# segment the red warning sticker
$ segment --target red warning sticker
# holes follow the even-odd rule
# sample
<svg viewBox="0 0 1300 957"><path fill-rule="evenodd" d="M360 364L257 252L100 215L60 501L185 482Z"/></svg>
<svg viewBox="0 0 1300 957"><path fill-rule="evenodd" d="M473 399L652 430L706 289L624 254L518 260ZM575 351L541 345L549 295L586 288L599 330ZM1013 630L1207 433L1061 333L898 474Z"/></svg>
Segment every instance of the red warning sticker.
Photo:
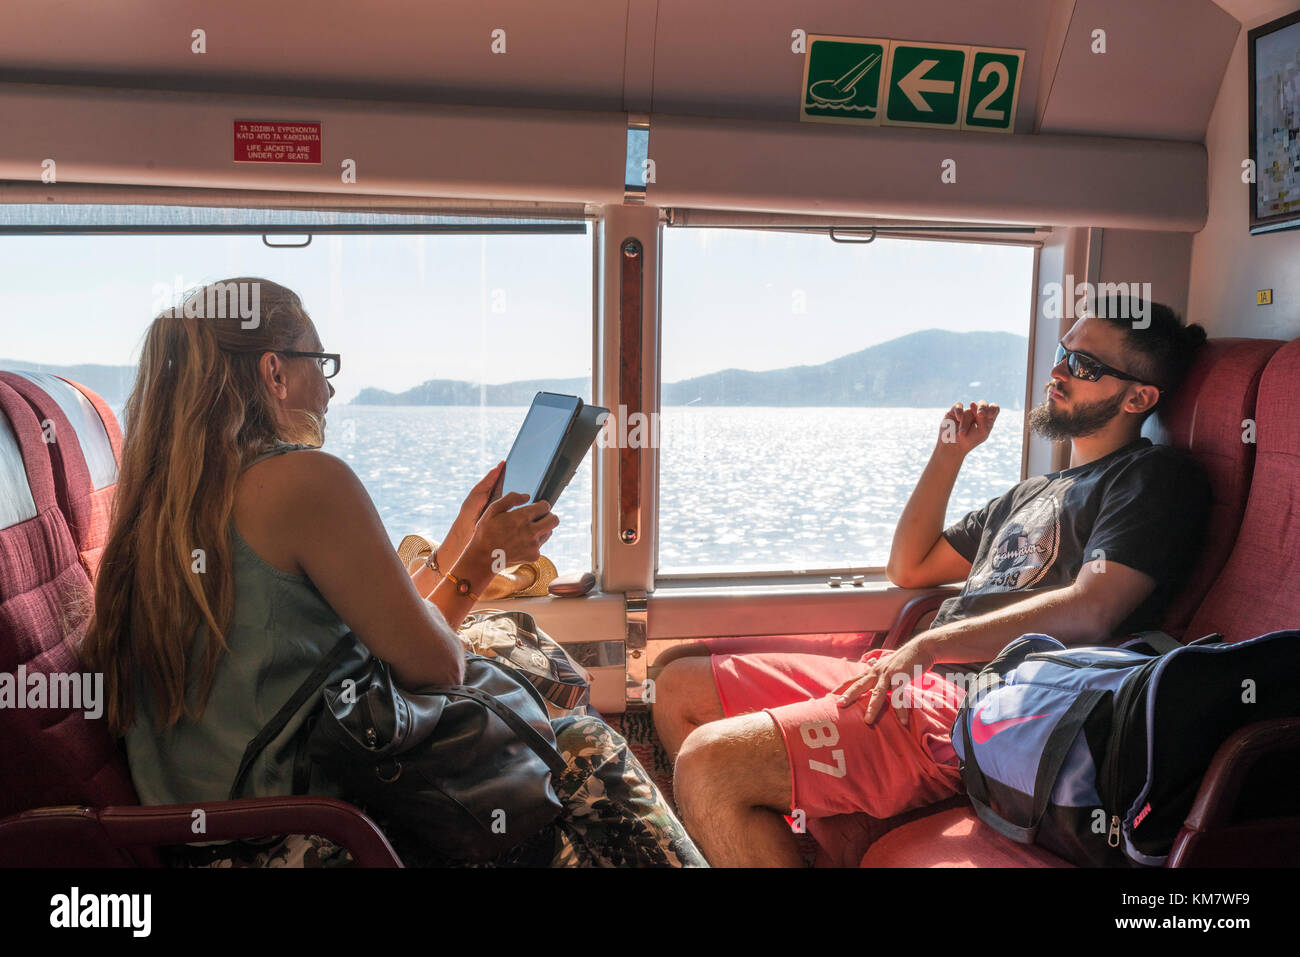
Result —
<svg viewBox="0 0 1300 957"><path fill-rule="evenodd" d="M234 162L320 164L322 160L322 141L321 122L234 121Z"/></svg>

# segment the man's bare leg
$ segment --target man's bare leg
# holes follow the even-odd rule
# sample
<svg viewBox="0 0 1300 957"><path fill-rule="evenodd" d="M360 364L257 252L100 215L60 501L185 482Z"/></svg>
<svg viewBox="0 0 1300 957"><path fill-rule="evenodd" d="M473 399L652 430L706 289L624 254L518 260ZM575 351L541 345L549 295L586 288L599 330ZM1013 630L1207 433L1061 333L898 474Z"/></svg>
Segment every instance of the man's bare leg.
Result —
<svg viewBox="0 0 1300 957"><path fill-rule="evenodd" d="M764 711L713 721L694 730L683 744L675 766L674 793L683 822L712 866L803 866L796 838L783 816L790 809L792 789L788 758L782 735L773 718Z"/></svg>
<svg viewBox="0 0 1300 957"><path fill-rule="evenodd" d="M722 719L724 714L712 672L711 657L706 655L701 657L682 657L668 663L655 681L655 698L652 709L656 732L670 759L676 761L684 740L700 725Z"/></svg>

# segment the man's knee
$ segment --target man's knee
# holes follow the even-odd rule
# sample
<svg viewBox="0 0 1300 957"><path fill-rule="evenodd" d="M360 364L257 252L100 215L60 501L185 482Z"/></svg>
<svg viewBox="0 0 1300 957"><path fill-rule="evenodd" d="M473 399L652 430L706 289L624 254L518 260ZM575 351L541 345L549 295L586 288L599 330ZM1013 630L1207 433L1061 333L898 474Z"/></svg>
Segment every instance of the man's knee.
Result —
<svg viewBox="0 0 1300 957"><path fill-rule="evenodd" d="M702 725L691 732L683 744L674 770L674 792L684 817L692 818L704 813L710 804L765 806L780 810L789 809L791 789L788 760L780 733L771 717L763 712L732 717Z"/></svg>
<svg viewBox="0 0 1300 957"><path fill-rule="evenodd" d="M680 711L688 711L701 692L716 694L712 676L711 658L680 658L668 663L654 680L654 695L653 706L657 709Z"/></svg>
<svg viewBox="0 0 1300 957"><path fill-rule="evenodd" d="M712 671L711 658L681 658L669 663L660 673L654 683L653 716L657 726L663 727L664 723L697 725L723 718L723 713Z"/></svg>

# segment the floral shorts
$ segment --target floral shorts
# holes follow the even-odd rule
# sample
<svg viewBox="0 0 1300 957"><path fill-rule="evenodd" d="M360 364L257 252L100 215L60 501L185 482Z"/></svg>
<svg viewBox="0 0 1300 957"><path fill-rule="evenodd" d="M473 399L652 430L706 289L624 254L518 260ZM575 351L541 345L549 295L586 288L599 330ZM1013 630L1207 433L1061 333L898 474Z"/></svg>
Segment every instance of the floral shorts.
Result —
<svg viewBox="0 0 1300 957"><path fill-rule="evenodd" d="M708 864L622 736L596 717L568 716L551 720L559 749L568 769L554 785L564 809L555 822L497 860L490 866L525 867L704 867ZM258 846L244 842L216 847L173 849L172 862L180 866L219 867L345 867L354 864L347 850L316 835L289 835ZM455 862L431 854L390 827L384 829L407 867L458 866Z"/></svg>

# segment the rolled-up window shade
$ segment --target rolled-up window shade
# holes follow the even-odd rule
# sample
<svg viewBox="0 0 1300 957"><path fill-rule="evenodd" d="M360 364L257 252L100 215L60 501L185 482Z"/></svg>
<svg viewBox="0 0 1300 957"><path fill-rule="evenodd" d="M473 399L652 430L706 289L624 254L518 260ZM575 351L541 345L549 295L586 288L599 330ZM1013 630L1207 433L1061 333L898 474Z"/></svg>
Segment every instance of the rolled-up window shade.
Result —
<svg viewBox="0 0 1300 957"><path fill-rule="evenodd" d="M117 231L218 232L357 231L395 229L441 231L484 229L537 231L581 231L590 215L585 206L495 201L439 200L413 197L251 190L193 189L85 184L46 184L0 180L0 232L106 232Z"/></svg>
<svg viewBox="0 0 1300 957"><path fill-rule="evenodd" d="M723 228L826 233L833 229L836 237L848 241L862 241L869 238L874 227L877 239L891 238L1040 245L1053 233L1050 227L983 223L979 224L881 218L860 218L840 216L807 216L778 213L675 208L665 211L669 227L696 228Z"/></svg>

